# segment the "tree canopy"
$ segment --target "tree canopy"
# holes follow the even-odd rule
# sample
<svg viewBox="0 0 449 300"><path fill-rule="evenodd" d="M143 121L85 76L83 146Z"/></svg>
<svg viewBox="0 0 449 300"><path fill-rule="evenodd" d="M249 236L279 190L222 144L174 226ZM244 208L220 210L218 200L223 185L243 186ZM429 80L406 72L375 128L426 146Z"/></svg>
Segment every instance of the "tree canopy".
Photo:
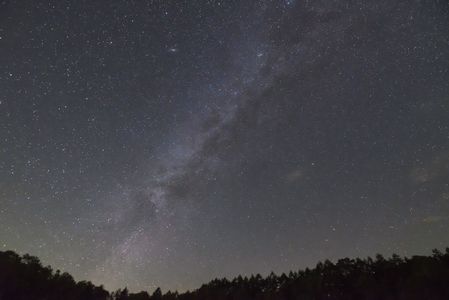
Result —
<svg viewBox="0 0 449 300"><path fill-rule="evenodd" d="M449 299L449 248L444 253L434 249L432 256L414 256L406 259L394 254L389 259L377 254L376 258L356 259L343 258L334 263L328 260L318 263L315 268L295 271L279 275L272 273L265 278L258 274L247 277L239 276L231 280L225 279L215 279L195 290L182 293L168 291L164 295L158 287L151 295L147 292L131 293L126 288L110 293L101 286L96 286L88 281L76 282L70 274L52 270L50 266L43 266L38 258L27 254L21 256L12 251L0 252L0 300L113 300L242 300L246 299L263 300L326 299L373 299L408 299Z"/></svg>

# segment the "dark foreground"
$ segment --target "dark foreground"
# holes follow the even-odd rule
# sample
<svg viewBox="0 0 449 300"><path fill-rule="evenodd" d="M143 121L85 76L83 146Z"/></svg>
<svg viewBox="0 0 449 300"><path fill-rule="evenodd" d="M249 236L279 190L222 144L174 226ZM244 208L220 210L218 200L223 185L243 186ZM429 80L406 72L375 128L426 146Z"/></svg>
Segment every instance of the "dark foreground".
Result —
<svg viewBox="0 0 449 300"><path fill-rule="evenodd" d="M272 274L264 278L259 275L248 277L238 277L231 280L223 279L216 279L191 292L182 293L170 292L162 294L159 288L151 296L146 292L131 294L125 289L110 293L101 286L97 286L85 281L77 282L67 273L54 272L50 267L43 267L38 258L28 255L20 256L12 251L0 252L0 300L32 300L36 299L49 300L57 299L72 300L104 300L108 299L133 300L218 300L223 299L242 300L252 299L269 300L310 299L408 299L449 299L449 247L444 253L434 249L432 256L414 256L410 258L402 258L396 255L386 259L379 255L374 259L342 259L335 263L328 261L318 263L314 269L307 269L280 275Z"/></svg>

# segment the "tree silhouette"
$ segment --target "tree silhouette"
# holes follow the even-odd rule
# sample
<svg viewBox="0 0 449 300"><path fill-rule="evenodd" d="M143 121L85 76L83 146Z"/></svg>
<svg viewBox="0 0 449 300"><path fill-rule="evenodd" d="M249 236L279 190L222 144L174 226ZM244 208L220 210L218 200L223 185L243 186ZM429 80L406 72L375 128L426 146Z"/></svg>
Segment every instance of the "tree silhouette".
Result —
<svg viewBox="0 0 449 300"><path fill-rule="evenodd" d="M279 275L272 273L264 278L259 274L248 277L239 276L231 280L225 279L215 279L191 292L178 293L168 291L164 295L159 287L150 295L146 292L130 293L127 288L110 293L101 286L96 286L88 281L76 282L70 274L42 266L38 258L26 254L21 256L11 251L0 252L0 300L113 300L254 300L335 299L356 300L393 299L406 300L429 299L449 299L449 247L444 253L434 249L431 256L414 256L410 258L403 258L397 255L385 258L381 255L376 255L375 259L355 259L343 258L334 263L328 260L318 263L315 268L295 271Z"/></svg>

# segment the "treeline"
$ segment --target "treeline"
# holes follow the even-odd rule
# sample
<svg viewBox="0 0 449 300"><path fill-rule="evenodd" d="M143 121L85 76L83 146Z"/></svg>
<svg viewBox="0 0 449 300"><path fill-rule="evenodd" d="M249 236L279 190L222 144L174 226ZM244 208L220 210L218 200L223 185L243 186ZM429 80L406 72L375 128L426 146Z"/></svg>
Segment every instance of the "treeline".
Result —
<svg viewBox="0 0 449 300"><path fill-rule="evenodd" d="M71 275L42 266L38 258L28 255L20 256L13 251L0 252L0 300L141 300L249 300L336 299L370 299L405 299L449 299L449 247L444 253L434 249L432 256L414 256L410 258L401 258L397 254L387 259L378 254L375 259L341 259L334 263L327 261L318 263L316 267L280 275L271 274L265 278L260 275L248 277L240 276L232 280L224 279L216 279L191 292L180 293L167 291L164 295L159 288L150 295L146 292L130 293L125 289L110 293L101 286L96 286L87 281L76 282Z"/></svg>

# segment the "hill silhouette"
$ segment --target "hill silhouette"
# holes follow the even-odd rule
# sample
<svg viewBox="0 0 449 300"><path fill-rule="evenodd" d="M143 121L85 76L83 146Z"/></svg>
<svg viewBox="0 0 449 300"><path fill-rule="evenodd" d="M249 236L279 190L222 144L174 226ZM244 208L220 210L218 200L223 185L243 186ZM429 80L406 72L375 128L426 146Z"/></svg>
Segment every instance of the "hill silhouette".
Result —
<svg viewBox="0 0 449 300"><path fill-rule="evenodd" d="M110 293L101 286L96 286L88 281L76 282L70 274L52 270L50 266L43 266L38 258L27 254L21 256L12 251L0 252L0 300L142 300L244 300L248 299L261 300L328 299L373 299L408 299L449 299L449 247L443 252L434 249L432 256L414 256L410 258L403 258L397 255L388 258L378 255L374 258L358 259L343 258L334 263L329 261L319 262L315 268L296 271L279 275L272 273L268 276L254 275L250 277L239 276L231 280L225 279L215 279L195 290L183 293L169 292L163 294L158 287L151 295L143 291L139 293L129 293L127 288Z"/></svg>

